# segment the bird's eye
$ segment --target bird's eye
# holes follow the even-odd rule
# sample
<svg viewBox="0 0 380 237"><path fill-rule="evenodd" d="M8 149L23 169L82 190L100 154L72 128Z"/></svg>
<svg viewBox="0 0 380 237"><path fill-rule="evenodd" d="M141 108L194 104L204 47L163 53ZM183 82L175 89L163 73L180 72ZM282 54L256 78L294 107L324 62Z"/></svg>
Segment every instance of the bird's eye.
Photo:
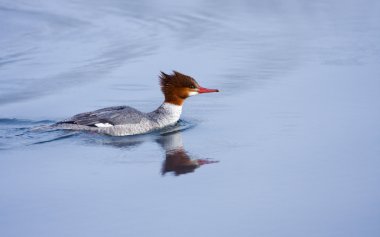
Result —
<svg viewBox="0 0 380 237"><path fill-rule="evenodd" d="M193 89L197 88L193 85L188 86L192 89Z"/></svg>

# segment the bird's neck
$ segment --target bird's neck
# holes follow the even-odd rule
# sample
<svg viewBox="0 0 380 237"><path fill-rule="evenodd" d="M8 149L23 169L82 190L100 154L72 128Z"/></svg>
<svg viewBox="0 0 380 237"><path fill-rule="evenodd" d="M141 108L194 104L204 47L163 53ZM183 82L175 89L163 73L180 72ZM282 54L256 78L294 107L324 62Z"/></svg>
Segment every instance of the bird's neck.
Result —
<svg viewBox="0 0 380 237"><path fill-rule="evenodd" d="M174 104L175 105L182 106L186 98L184 97L182 97L174 93L169 92L165 92L167 93L164 93L165 99L164 103Z"/></svg>
<svg viewBox="0 0 380 237"><path fill-rule="evenodd" d="M150 113L149 112L150 117L160 124L160 126L167 126L173 124L178 121L182 112L182 105L178 105L166 102L165 102L154 111Z"/></svg>

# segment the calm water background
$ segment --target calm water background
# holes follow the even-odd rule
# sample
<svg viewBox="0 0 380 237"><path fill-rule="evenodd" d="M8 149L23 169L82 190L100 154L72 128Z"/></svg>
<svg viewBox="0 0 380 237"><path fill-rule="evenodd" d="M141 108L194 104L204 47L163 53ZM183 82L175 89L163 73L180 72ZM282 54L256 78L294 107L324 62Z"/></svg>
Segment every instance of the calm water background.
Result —
<svg viewBox="0 0 380 237"><path fill-rule="evenodd" d="M349 1L186 1L162 1L86 0L0 1L0 236L277 236L380 236L380 2L375 0ZM39 133L27 132L28 128L57 121L77 113L114 105L129 105L145 111L154 110L162 101L157 78L160 70L168 72L173 69L192 75L205 87L218 88L222 93L192 97L185 103L183 119L191 128L164 136L154 134L125 138L113 138L89 134ZM180 149L191 159L204 159L218 162L204 165L185 174L163 171L172 147Z"/></svg>

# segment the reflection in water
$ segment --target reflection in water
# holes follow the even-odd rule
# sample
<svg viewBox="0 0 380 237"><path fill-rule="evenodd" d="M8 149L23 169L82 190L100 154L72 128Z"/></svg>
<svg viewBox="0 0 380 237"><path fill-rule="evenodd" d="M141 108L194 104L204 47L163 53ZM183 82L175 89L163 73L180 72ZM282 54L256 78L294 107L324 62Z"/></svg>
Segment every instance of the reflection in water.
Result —
<svg viewBox="0 0 380 237"><path fill-rule="evenodd" d="M192 123L180 119L175 125L159 130L158 137L154 139L163 149L165 152L165 158L162 167L161 175L172 172L177 176L183 174L190 173L201 166L205 164L217 163L218 161L207 159L196 158L186 151L184 147L181 132L192 127ZM93 136L86 139L87 142L94 143L101 145L108 145L114 147L130 150L134 149L145 142L150 141L151 138L156 136L158 134L146 134L144 135L140 135L121 137L103 136L105 135Z"/></svg>
<svg viewBox="0 0 380 237"><path fill-rule="evenodd" d="M174 132L166 133L162 134L155 140L163 149L165 153L165 158L162 167L162 175L165 175L166 173L173 172L177 176L179 175L193 172L196 169L205 164L217 163L218 161L207 159L194 158L190 153L185 150L182 139L181 131L176 131ZM103 140L95 139L90 142L93 143L97 143L101 142L102 145L108 145L119 148L128 149L128 150L133 149L142 144L146 141L147 135L143 135L141 136L117 137L107 137Z"/></svg>
<svg viewBox="0 0 380 237"><path fill-rule="evenodd" d="M176 176L192 172L196 169L205 164L215 163L219 161L217 161L206 159L192 159L191 155L185 150L183 146L182 137L180 132L170 134L161 136L157 141L162 147L165 151L165 159L162 168L162 173L163 175L169 172L173 172Z"/></svg>
<svg viewBox="0 0 380 237"><path fill-rule="evenodd" d="M189 152L184 149L182 138L181 131L174 131L176 132L165 133L160 135L155 141L164 149L165 155L161 173L164 175L167 173L172 172L177 176L183 174L194 172L194 170L200 167L205 164L217 163L219 161L208 159L194 158ZM119 137L107 137L103 140L95 139L90 142L93 143L97 143L101 142L102 145L108 145L119 148L128 149L128 150L133 149L147 141L146 138L147 138L146 134L141 136Z"/></svg>

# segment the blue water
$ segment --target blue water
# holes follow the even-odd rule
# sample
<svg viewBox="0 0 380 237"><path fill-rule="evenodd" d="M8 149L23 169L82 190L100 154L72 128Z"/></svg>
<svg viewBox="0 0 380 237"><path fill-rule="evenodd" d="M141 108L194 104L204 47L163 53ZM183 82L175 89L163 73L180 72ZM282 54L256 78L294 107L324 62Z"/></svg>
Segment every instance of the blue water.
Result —
<svg viewBox="0 0 380 237"><path fill-rule="evenodd" d="M380 90L380 2L374 0L262 1L127 1L123 0L93 1L51 0L47 1L0 0L0 236L233 236L380 236ZM217 88L222 92L191 97L185 102L181 123L164 131L131 137L112 137L89 133L35 130L78 113L115 105L129 105L146 112L154 110L163 100L158 84L158 72L176 70L192 76L204 87Z"/></svg>

